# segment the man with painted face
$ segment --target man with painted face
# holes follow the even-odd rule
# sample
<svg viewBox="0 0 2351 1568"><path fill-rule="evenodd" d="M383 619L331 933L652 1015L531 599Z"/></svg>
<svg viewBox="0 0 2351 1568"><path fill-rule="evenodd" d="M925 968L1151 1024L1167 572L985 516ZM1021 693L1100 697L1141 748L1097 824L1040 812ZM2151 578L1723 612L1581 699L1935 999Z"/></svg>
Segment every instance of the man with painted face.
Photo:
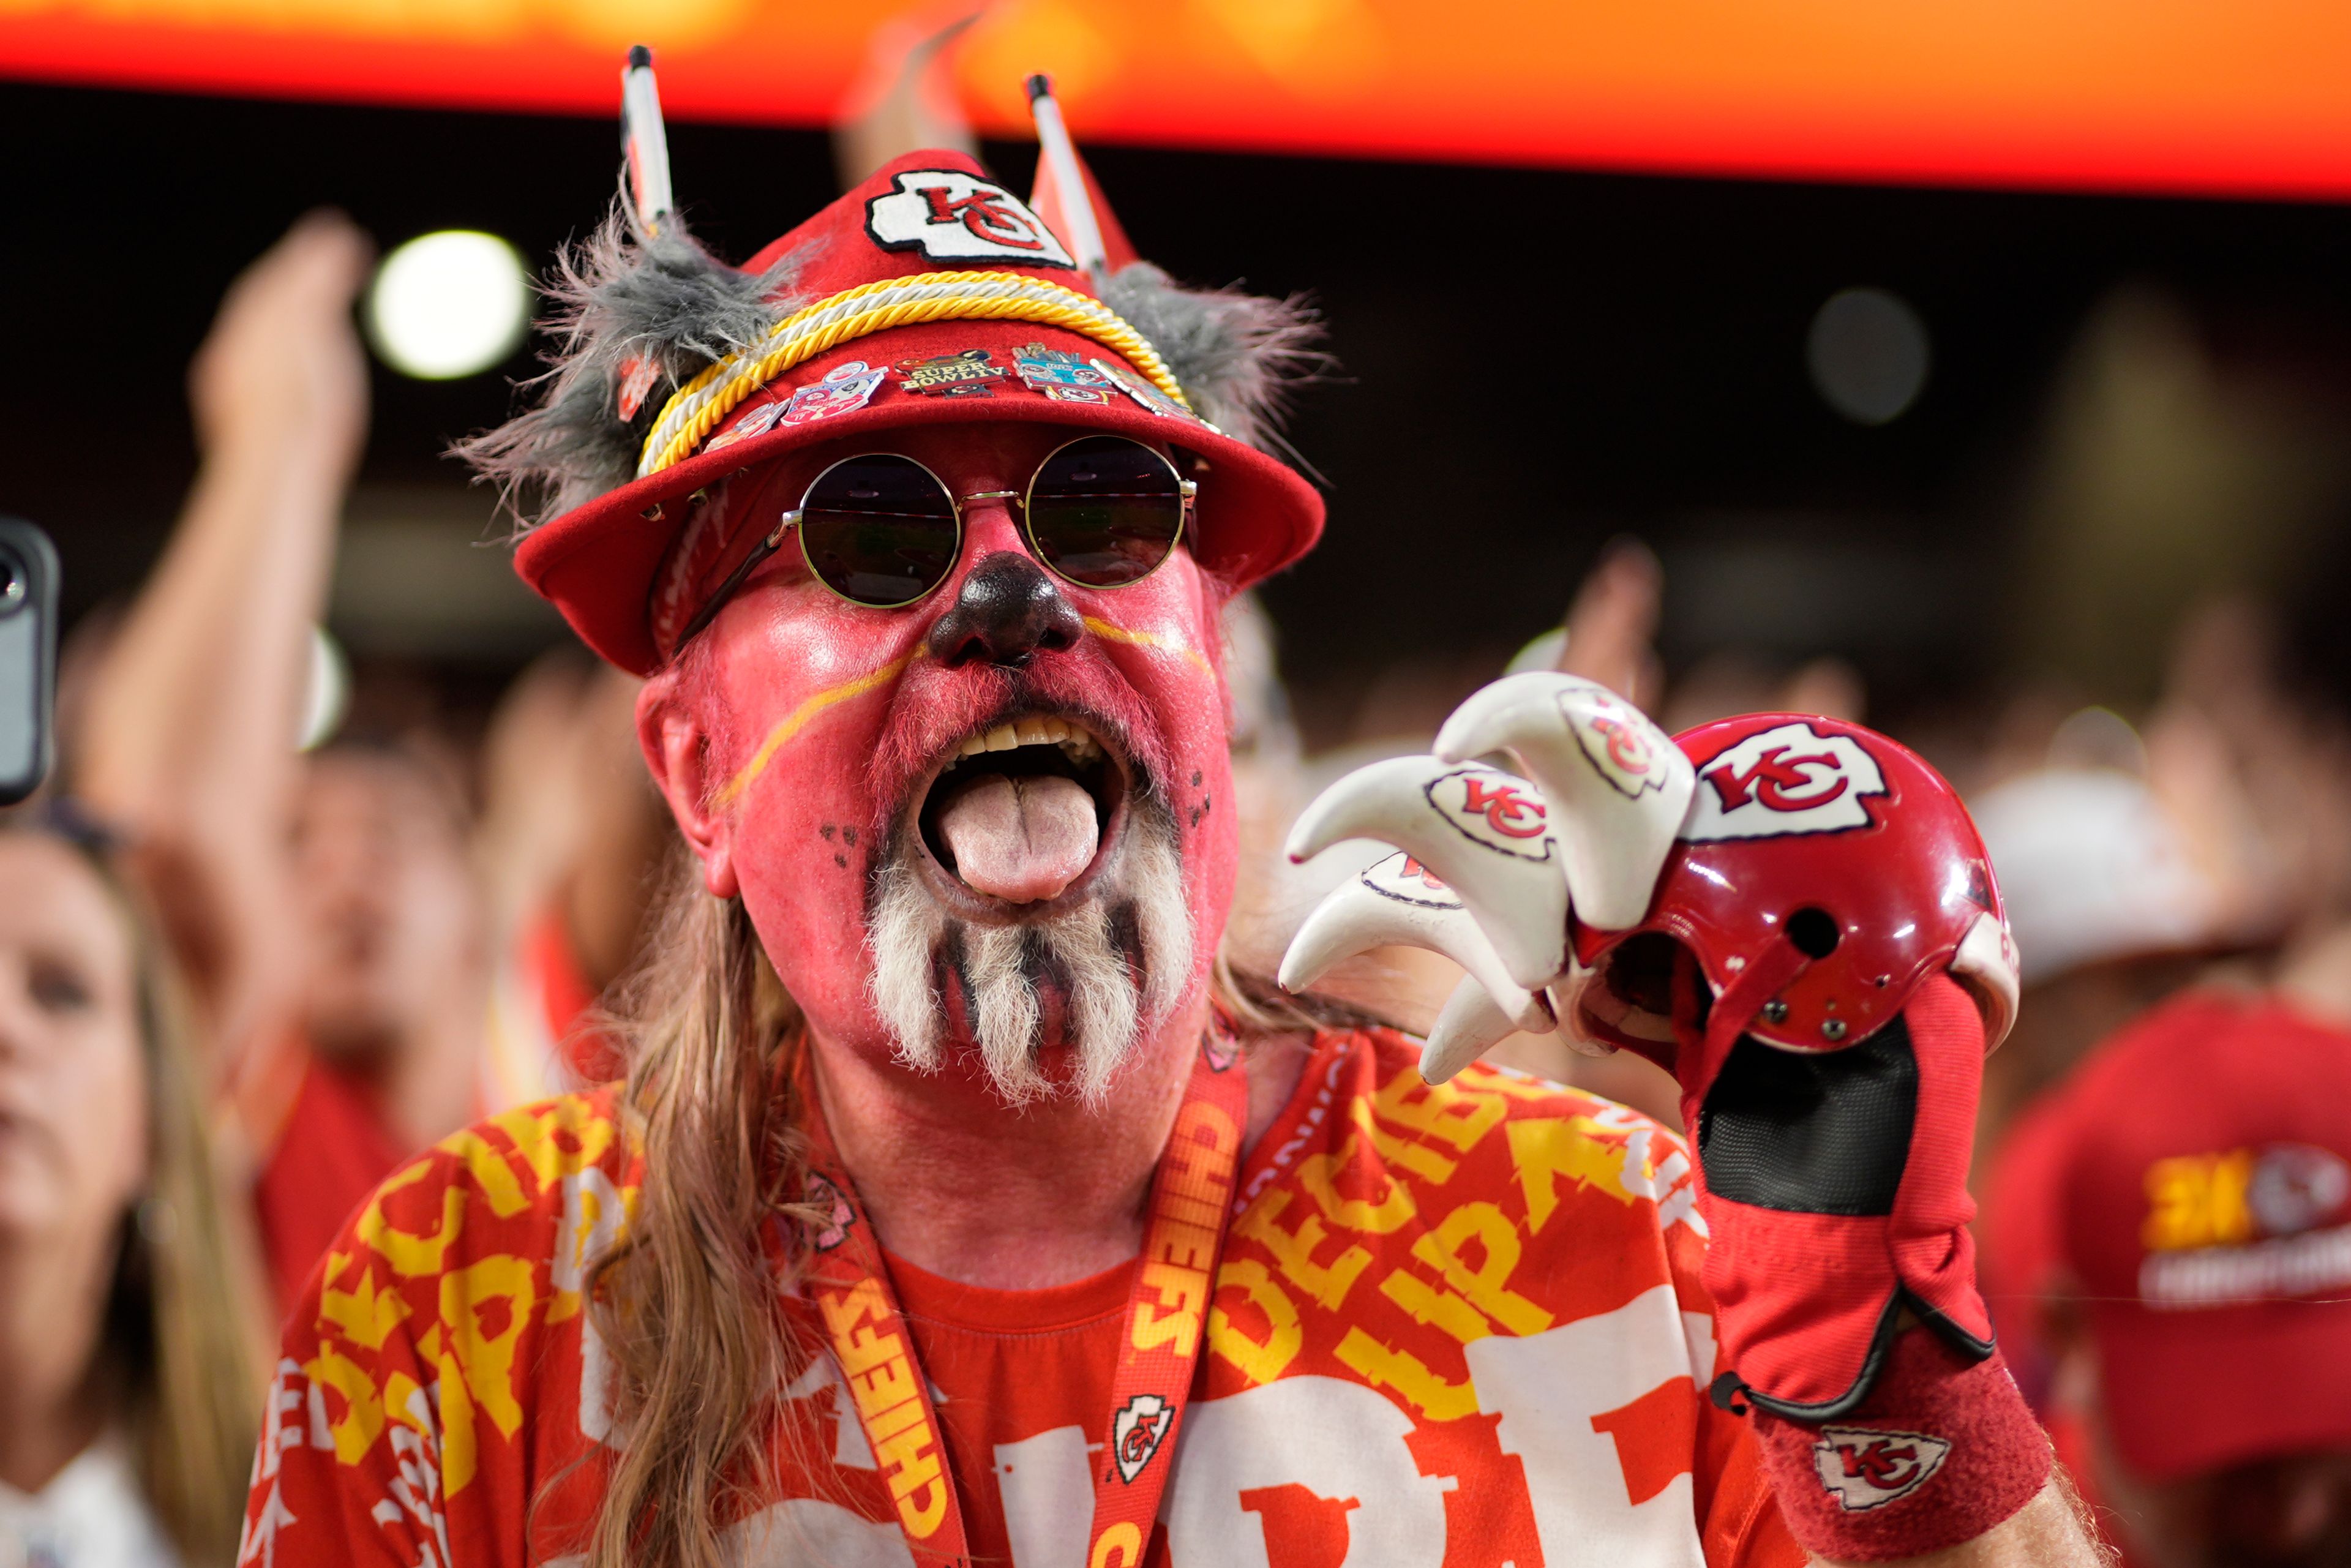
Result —
<svg viewBox="0 0 2351 1568"><path fill-rule="evenodd" d="M1255 444L1301 321L1274 302L1181 290L1129 255L1108 213L1041 197L1033 211L959 154L915 153L888 165L740 269L718 266L671 219L608 227L567 272L567 341L537 409L473 447L489 471L550 492L518 565L603 656L648 678L637 712L644 754L691 850L692 874L634 997L628 1082L496 1117L395 1176L354 1222L289 1323L252 1492L244 1560L401 1563L1157 1565L1803 1563L1741 1404L1705 1397L1724 1373L1690 1153L1648 1120L1586 1096L1479 1067L1432 1086L1405 1040L1234 977L1217 958L1237 868L1218 614L1228 595L1307 550L1323 520L1311 487ZM1980 1432L2007 1463L1882 1445L1825 1496L1933 1506L1894 1533L1807 1538L1965 1563L2089 1562L2038 1443L1991 1421Z"/></svg>

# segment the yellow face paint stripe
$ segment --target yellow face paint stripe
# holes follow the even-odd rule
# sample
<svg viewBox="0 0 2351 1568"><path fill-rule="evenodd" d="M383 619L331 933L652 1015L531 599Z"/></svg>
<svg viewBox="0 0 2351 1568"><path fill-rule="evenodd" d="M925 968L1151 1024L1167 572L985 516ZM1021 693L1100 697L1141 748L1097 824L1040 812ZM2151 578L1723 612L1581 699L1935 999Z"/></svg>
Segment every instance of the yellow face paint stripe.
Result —
<svg viewBox="0 0 2351 1568"><path fill-rule="evenodd" d="M1212 673L1207 660L1199 652L1179 638L1163 634L1123 628L1093 616L1084 616L1083 624L1089 632L1106 640L1148 649L1178 653L1205 673Z"/></svg>
<svg viewBox="0 0 2351 1568"><path fill-rule="evenodd" d="M720 790L713 802L719 810L732 807L764 771L778 752L827 708L863 695L896 678L925 648L918 647L908 654L807 698L771 729L755 754ZM1179 654L1206 673L1213 673L1203 654L1177 637L1121 627L1094 616L1085 616L1082 622L1089 632L1108 641Z"/></svg>
<svg viewBox="0 0 2351 1568"><path fill-rule="evenodd" d="M720 810L733 806L786 744L826 709L871 691L896 678L921 650L916 651L808 698L772 728L758 750L717 794L715 803Z"/></svg>

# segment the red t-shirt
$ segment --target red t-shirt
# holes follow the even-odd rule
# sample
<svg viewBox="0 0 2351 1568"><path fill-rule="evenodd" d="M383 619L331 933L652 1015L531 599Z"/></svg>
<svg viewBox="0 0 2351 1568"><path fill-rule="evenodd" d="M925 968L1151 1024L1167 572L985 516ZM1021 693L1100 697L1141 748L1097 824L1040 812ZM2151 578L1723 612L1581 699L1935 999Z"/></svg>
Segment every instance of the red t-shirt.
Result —
<svg viewBox="0 0 2351 1568"><path fill-rule="evenodd" d="M257 1082L241 1108L249 1118L267 1120L272 1096L283 1106L255 1191L256 1216L276 1308L281 1315L296 1304L312 1270L363 1201L414 1152L389 1129L380 1097L366 1083L321 1060L297 1037L287 1037L256 1073ZM599 997L581 968L557 908L550 904L519 931L491 1001L476 1110L496 1110L543 1098L568 1086L611 1082L624 1071L614 1042L586 1022ZM295 1079L289 1103L282 1085Z"/></svg>
<svg viewBox="0 0 2351 1568"><path fill-rule="evenodd" d="M488 1112L505 1110L570 1090L609 1082L623 1075L626 1066L617 1042L590 1024L601 994L586 974L559 902L549 901L518 927L493 979L482 1058L481 1103Z"/></svg>
<svg viewBox="0 0 2351 1568"><path fill-rule="evenodd" d="M379 1107L367 1089L304 1050L300 1052L300 1082L253 1189L257 1226L277 1311L283 1316L297 1304L314 1268L373 1191L410 1154L388 1131Z"/></svg>
<svg viewBox="0 0 2351 1568"><path fill-rule="evenodd" d="M1389 1033L1322 1035L1292 1100L1246 1156L1195 1386L1147 1563L1153 1568L1249 1563L1456 1568L1685 1565L1792 1568L1807 1561L1779 1520L1747 1427L1704 1398L1718 1366L1689 1158L1682 1143L1641 1115L1573 1092L1479 1066L1436 1089L1420 1082L1414 1044ZM580 1295L586 1260L618 1235L638 1179L605 1090L508 1113L454 1137L392 1179L341 1240L287 1335L256 1473L241 1562L523 1566L576 1550L596 1496L596 1446L618 1441L605 1402L606 1361ZM1042 1291L977 1291L897 1264L893 1269L938 1407L975 1555L1016 1568L1079 1568L1129 1270ZM909 1563L888 1490L831 1357L821 1351L786 1392L777 1438L778 1492L728 1531L744 1562L875 1568Z"/></svg>

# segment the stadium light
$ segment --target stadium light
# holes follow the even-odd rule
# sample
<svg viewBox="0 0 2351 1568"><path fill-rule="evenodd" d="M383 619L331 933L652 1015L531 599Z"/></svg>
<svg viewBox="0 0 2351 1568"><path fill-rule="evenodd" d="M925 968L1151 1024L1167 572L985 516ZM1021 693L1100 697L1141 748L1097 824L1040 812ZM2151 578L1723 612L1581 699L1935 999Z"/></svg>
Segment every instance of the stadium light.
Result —
<svg viewBox="0 0 2351 1568"><path fill-rule="evenodd" d="M447 380L475 374L502 361L521 340L530 310L530 292L522 261L511 245L496 235L477 231L448 230L423 235L393 249L382 259L368 293L364 317L374 349L388 364L405 374L424 380Z"/></svg>
<svg viewBox="0 0 2351 1568"><path fill-rule="evenodd" d="M1928 380L1931 357L1928 331L1915 309L1898 296L1881 288L1854 287L1833 295L1816 312L1808 335L1807 360L1815 388L1826 402L1847 419L1864 425L1883 425L1897 418L1916 402Z"/></svg>

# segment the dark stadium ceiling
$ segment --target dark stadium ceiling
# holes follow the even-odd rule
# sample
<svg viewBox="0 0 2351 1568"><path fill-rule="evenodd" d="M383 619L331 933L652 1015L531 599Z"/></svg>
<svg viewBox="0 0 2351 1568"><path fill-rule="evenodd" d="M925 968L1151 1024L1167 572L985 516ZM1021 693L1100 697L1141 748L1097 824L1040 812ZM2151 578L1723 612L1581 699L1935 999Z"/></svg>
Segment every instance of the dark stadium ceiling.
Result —
<svg viewBox="0 0 2351 1568"><path fill-rule="evenodd" d="M2333 205L2174 201L1711 181L1090 147L1096 171L1142 252L1186 280L1314 294L1341 368L1302 398L1292 436L1332 482L1332 526L1322 551L1271 591L1297 674L1318 681L1421 647L1458 651L1511 643L1551 619L1603 540L1630 529L1689 561L1716 605L1753 559L1843 564L1765 577L1825 596L1761 615L1783 641L1834 610L1833 583L1939 582L1954 603L1978 593L2014 522L2011 485L2047 409L2052 372L2095 304L2127 284L2179 299L2219 354L2252 356L2336 400L2351 382L2351 212ZM0 88L0 137L11 150L13 220L0 235L0 295L9 311L0 400L0 508L44 521L61 539L72 610L123 591L145 567L193 468L183 368L225 283L305 208L338 204L387 245L441 225L499 232L537 263L595 220L614 189L616 144L609 120L319 106L12 85ZM677 188L702 235L723 255L745 256L835 193L831 158L819 133L674 125ZM362 477L372 527L421 494L446 530L478 538L489 514L440 453L450 438L502 418L527 350L496 373L444 384L377 374L375 424ZM1841 418L1807 378L1806 330L1823 299L1854 284L1890 289L1914 308L1932 340L1931 374L1913 406L1877 428ZM1873 619L1870 638L1928 667L1955 657L1946 612ZM1034 147L990 145L999 174L1025 189ZM519 619L483 643L484 657L510 660L532 634ZM1703 648L1712 632L1669 618L1668 650ZM1949 557L1974 564L1921 577L1916 563ZM447 653L447 625L418 645Z"/></svg>

